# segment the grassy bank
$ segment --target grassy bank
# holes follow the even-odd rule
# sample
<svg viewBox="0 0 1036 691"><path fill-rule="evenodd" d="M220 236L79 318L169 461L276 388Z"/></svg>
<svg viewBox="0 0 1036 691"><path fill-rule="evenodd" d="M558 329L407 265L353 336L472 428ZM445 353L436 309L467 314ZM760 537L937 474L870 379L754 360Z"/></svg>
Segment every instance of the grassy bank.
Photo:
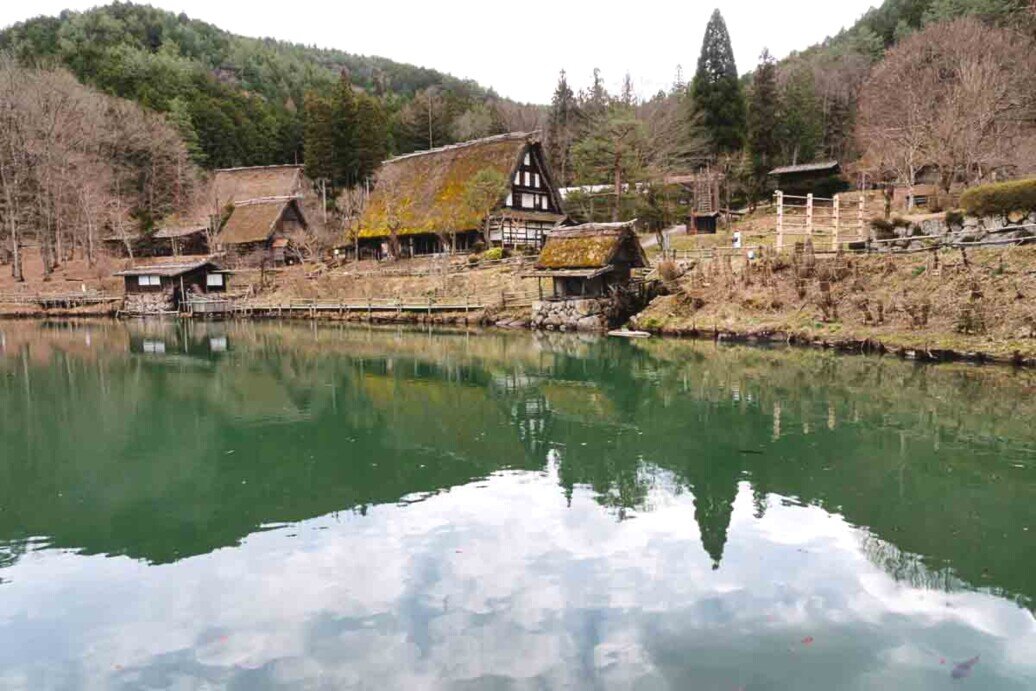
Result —
<svg viewBox="0 0 1036 691"><path fill-rule="evenodd" d="M805 253L788 257L765 256L757 261L721 260L692 264L684 274L670 283L670 295L658 298L632 321L636 327L660 334L748 340L774 340L854 350L885 350L920 359L969 359L1036 364L1036 247L1017 247L1009 249L929 252L897 255L844 255L821 258Z"/></svg>

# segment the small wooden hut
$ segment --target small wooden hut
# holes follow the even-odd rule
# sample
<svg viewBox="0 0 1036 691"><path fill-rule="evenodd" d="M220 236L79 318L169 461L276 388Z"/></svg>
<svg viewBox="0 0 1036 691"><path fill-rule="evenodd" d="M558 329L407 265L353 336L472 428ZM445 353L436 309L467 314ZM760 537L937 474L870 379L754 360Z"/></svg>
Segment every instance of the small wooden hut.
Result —
<svg viewBox="0 0 1036 691"><path fill-rule="evenodd" d="M277 267L291 262L287 252L293 232L309 227L296 197L281 197L276 198L252 200L236 203L218 238L219 245L226 251L234 255L245 263L256 264L266 263Z"/></svg>
<svg viewBox="0 0 1036 691"><path fill-rule="evenodd" d="M537 261L533 277L553 279L553 298L559 300L607 296L629 283L633 269L648 266L648 260L634 230L634 222L589 224L551 231Z"/></svg>
<svg viewBox="0 0 1036 691"><path fill-rule="evenodd" d="M209 227L203 223L178 223L170 222L162 225L155 231L153 238L156 245L156 254L162 256L201 255L210 253L209 240Z"/></svg>
<svg viewBox="0 0 1036 691"><path fill-rule="evenodd" d="M666 182L681 185L690 195L690 206L688 216L688 233L693 234L713 234L717 232L720 215L722 186L727 182L722 172L714 170L709 166L703 166L696 173L672 175L666 178Z"/></svg>
<svg viewBox="0 0 1036 691"><path fill-rule="evenodd" d="M135 265L114 274L124 278L125 290L125 310L130 313L147 314L171 313L179 311L188 297L193 294L225 293L227 286L227 273L220 269L209 256L196 257L159 258L138 261Z"/></svg>
<svg viewBox="0 0 1036 691"><path fill-rule="evenodd" d="M825 161L779 167L772 170L768 174L774 181L778 189L786 194L799 195L811 194L822 197L831 198L836 194L846 190L849 186L846 180L842 177L840 164L835 160Z"/></svg>
<svg viewBox="0 0 1036 691"><path fill-rule="evenodd" d="M483 170L495 170L510 183L489 215L491 243L499 246L540 248L547 232L566 219L561 209L561 199L551 177L537 133L510 133L400 156L386 161L382 166L360 222L357 241L361 255L381 257L391 252L390 239L394 233L399 242L399 255L406 256L437 253L449 249L465 250L479 242L487 218L467 204L466 193L468 183Z"/></svg>
<svg viewBox="0 0 1036 691"><path fill-rule="evenodd" d="M309 227L299 203L306 187L302 167L297 165L274 165L270 166L244 167L217 170L212 183L213 209L220 213L231 212L214 242L235 262L252 265L282 265L290 262L288 251L291 233Z"/></svg>

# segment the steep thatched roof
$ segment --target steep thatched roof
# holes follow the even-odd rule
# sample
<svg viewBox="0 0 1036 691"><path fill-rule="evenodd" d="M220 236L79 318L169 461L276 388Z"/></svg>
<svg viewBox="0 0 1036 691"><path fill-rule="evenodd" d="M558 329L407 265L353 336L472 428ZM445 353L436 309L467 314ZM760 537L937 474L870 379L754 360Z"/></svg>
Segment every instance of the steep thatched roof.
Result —
<svg viewBox="0 0 1036 691"><path fill-rule="evenodd" d="M220 206L245 201L268 198L296 196L300 193L302 184L302 167L297 165L277 165L269 166L234 168L217 170L214 176L213 185L216 198Z"/></svg>
<svg viewBox="0 0 1036 691"><path fill-rule="evenodd" d="M219 243L223 245L233 245L263 242L269 239L276 229L276 225L290 205L302 219L303 217L295 198L280 198L244 203L236 206L219 236Z"/></svg>
<svg viewBox="0 0 1036 691"><path fill-rule="evenodd" d="M620 259L635 267L648 266L647 258L633 229L635 221L620 223L587 224L550 232L536 264L536 269L547 270L601 269Z"/></svg>
<svg viewBox="0 0 1036 691"><path fill-rule="evenodd" d="M510 181L528 146L539 147L535 133L511 133L397 157L384 162L378 174L376 186L366 206L360 225L359 237L382 237L390 234L389 225L394 216L399 226L398 233L402 235L440 232L447 229L458 231L478 229L484 219L465 203L466 186L470 179L483 169L496 170Z"/></svg>

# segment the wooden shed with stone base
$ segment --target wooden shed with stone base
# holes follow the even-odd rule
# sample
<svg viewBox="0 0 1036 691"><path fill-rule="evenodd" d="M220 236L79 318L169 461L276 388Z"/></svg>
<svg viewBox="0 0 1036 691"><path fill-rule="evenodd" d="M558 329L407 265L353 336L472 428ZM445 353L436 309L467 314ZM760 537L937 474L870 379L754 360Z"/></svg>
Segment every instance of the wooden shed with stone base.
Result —
<svg viewBox="0 0 1036 691"><path fill-rule="evenodd" d="M634 230L635 221L621 223L588 224L552 231L548 236L532 274L541 282L541 299L533 305L532 323L535 328L557 328L563 330L603 330L627 316L639 293L633 282L633 270L648 267L648 260ZM551 295L543 296L542 279L551 279Z"/></svg>
<svg viewBox="0 0 1036 691"><path fill-rule="evenodd" d="M214 263L211 257L193 257L162 258L141 262L114 275L124 277L125 287L124 311L132 314L172 314L180 311L185 302L190 296L226 292L227 274Z"/></svg>

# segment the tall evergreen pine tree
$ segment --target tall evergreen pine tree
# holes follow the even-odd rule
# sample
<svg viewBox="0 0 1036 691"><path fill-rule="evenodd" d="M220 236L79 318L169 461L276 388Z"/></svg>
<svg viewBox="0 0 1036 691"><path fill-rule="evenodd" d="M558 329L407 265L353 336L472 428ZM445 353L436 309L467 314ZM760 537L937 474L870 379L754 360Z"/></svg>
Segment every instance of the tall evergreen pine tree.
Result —
<svg viewBox="0 0 1036 691"><path fill-rule="evenodd" d="M579 114L578 104L574 93L567 82L566 72L562 70L553 96L546 129L546 151L551 168L558 176L558 183L566 187L570 181L571 173L570 159L572 146L575 140Z"/></svg>
<svg viewBox="0 0 1036 691"><path fill-rule="evenodd" d="M780 151L777 135L779 112L779 96L776 63L768 51L764 50L754 76L750 97L747 122L747 143L751 166L751 186L753 195L757 196L764 188L767 174L776 164Z"/></svg>
<svg viewBox="0 0 1036 691"><path fill-rule="evenodd" d="M743 144L745 125L745 103L728 32L721 14L718 9L713 13L707 26L695 76L690 90L696 112L700 113L702 125L710 137L713 150L717 153L729 153L739 150Z"/></svg>
<svg viewBox="0 0 1036 691"><path fill-rule="evenodd" d="M384 159L387 154L387 116L379 101L375 98L366 94L362 94L357 98L356 113L356 151L357 157L358 183L370 179L373 175L377 167Z"/></svg>
<svg viewBox="0 0 1036 691"><path fill-rule="evenodd" d="M332 93L331 116L332 166L332 182L335 188L352 187L359 180L359 160L357 155L356 136L357 103L351 80L347 71L343 70Z"/></svg>
<svg viewBox="0 0 1036 691"><path fill-rule="evenodd" d="M307 177L313 180L331 181L333 174L333 157L331 105L328 99L315 92L307 92L304 102L304 126L303 130L305 170Z"/></svg>

